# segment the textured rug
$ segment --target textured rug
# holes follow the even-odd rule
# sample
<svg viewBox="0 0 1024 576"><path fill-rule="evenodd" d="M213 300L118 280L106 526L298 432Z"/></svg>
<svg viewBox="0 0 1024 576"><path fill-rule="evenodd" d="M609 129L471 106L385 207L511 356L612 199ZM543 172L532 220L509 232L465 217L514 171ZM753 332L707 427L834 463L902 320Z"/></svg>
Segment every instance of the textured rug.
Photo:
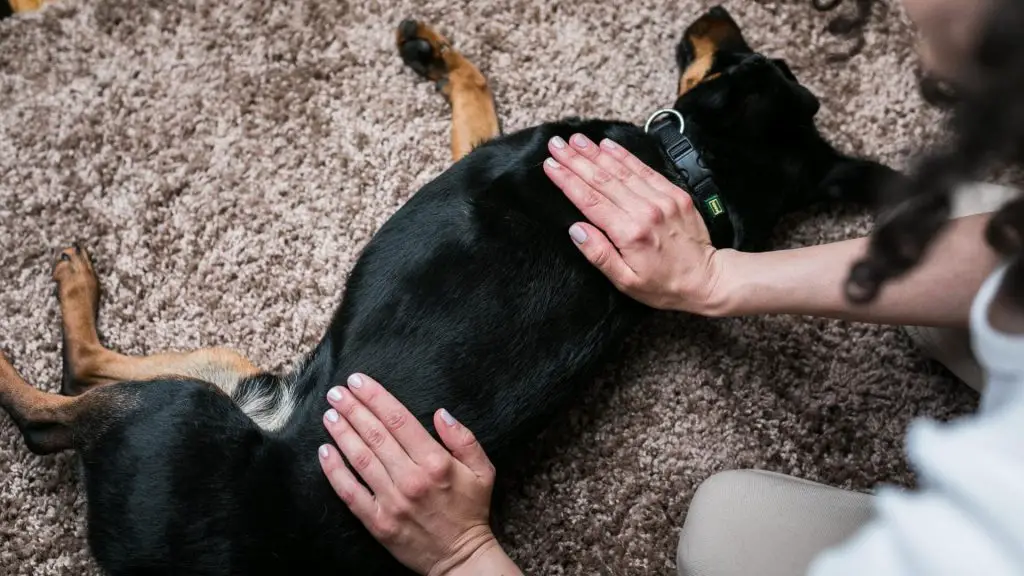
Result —
<svg viewBox="0 0 1024 576"><path fill-rule="evenodd" d="M75 239L92 249L104 291L100 327L110 345L132 354L221 344L238 348L263 367L284 368L317 341L360 248L393 211L448 164L448 109L434 89L403 68L393 46L394 26L407 15L435 22L490 77L507 131L572 114L643 121L649 112L672 101L676 77L672 51L685 26L707 6L696 0L550 3L545 0L406 1L268 0L68 0L0 23L0 346L29 380L52 391L60 382L58 311L49 275L53 255ZM881 483L913 484L902 450L904 428L915 415L945 418L973 409L976 397L918 354L898 329L777 316L712 322L665 314L630 343L630 353L571 414L555 422L531 462L508 473L515 487L507 502L505 543L529 572L540 574L672 574L678 530L698 482L724 468L760 467L856 490ZM902 167L919 144L938 135L939 114L924 107L915 89L910 33L899 17L873 19L863 54L842 65L825 60L845 44L823 31L829 17L814 13L805 2L733 1L727 5L757 48L788 59L796 72L823 100L819 126L842 148ZM8 418L0 416L0 573L8 575L89 575L98 573L85 544L84 502L73 455L36 458L25 449ZM865 215L832 210L793 217L778 235L782 247L818 243L864 234L870 225Z"/></svg>

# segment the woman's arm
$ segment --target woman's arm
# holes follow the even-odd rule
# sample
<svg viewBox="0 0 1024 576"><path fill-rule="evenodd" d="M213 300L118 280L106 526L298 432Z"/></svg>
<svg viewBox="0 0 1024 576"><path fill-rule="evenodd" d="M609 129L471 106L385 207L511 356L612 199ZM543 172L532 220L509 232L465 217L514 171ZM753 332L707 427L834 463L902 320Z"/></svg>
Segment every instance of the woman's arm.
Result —
<svg viewBox="0 0 1024 576"><path fill-rule="evenodd" d="M544 163L546 173L595 226L584 222L573 224L568 233L587 258L623 292L650 306L712 316L731 316L761 314L801 314L875 323L965 327L973 294L996 265L997 258L984 241L983 230L989 216L982 215L952 220L942 237L932 245L929 257L906 277L887 286L882 295L869 306L853 305L844 297L843 286L853 263L866 251L868 238L766 253L743 253L733 250L717 250L711 245L707 229L688 195L617 144L607 140L598 145L577 134L568 143L554 138L548 147L553 157Z"/></svg>
<svg viewBox="0 0 1024 576"><path fill-rule="evenodd" d="M930 255L916 268L903 278L886 285L877 300L866 306L851 305L844 295L843 284L853 264L866 250L868 237L803 248L755 254L726 250L717 251L722 271L719 285L708 311L709 315L730 316L761 314L800 314L882 324L966 327L973 297L983 282L997 266L998 258L985 243L983 234L989 215L978 215L953 220L930 248Z"/></svg>

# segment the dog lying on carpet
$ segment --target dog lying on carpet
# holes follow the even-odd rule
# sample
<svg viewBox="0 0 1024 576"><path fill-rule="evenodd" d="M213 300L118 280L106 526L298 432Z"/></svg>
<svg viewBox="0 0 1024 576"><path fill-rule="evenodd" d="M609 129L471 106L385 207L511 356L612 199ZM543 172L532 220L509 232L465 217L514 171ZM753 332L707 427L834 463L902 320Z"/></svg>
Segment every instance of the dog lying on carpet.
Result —
<svg viewBox="0 0 1024 576"><path fill-rule="evenodd" d="M64 375L60 395L33 389L0 355L0 401L35 454L75 449L80 455L88 501L88 540L99 566L112 575L391 575L405 572L348 511L320 471L316 447L330 440L322 424L327 390L358 370L377 378L430 429L434 409L446 407L474 432L499 469L538 433L543 423L579 394L650 310L621 293L573 247L566 230L583 217L541 171L549 138L581 132L596 142L609 137L691 192L718 247L765 250L774 225L784 213L825 199L861 201L892 171L882 165L841 155L820 136L813 123L819 102L792 74L784 62L752 52L729 13L718 6L689 26L678 48L679 96L671 110L657 113L645 129L622 122L565 120L502 136L484 76L430 27L409 20L398 27L398 50L409 67L435 82L451 104L453 166L420 190L380 228L364 250L349 277L343 297L320 343L293 374L266 374L236 352L219 348L132 358L103 347L96 333L99 286L86 250L76 246L62 251L53 269L62 313Z"/></svg>

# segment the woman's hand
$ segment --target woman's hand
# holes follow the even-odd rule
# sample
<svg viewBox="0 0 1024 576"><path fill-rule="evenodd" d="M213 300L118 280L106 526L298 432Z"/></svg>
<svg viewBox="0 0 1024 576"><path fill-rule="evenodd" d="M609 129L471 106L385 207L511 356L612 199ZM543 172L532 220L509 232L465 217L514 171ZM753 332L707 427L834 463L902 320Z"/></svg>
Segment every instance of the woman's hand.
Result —
<svg viewBox="0 0 1024 576"><path fill-rule="evenodd" d="M724 304L717 288L722 272L718 252L711 244L708 231L689 195L620 146L607 139L596 145L581 134L575 134L568 143L556 136L549 143L550 158L545 162L545 172L587 218L597 226L581 221L570 226L569 234L590 262L602 271L620 291L652 307L678 310L707 315L719 315Z"/></svg>
<svg viewBox="0 0 1024 576"><path fill-rule="evenodd" d="M320 446L319 457L324 471L338 495L365 526L399 561L420 574L520 574L497 543L489 525L489 510L495 472L493 466L472 433L443 409L434 414L434 424L447 449L438 444L412 414L377 382L365 375L355 374L348 379L348 387L335 387L327 395L332 408L324 414L324 423L342 453L331 445ZM369 490L357 481L352 469L369 485ZM348 468L341 455L353 466Z"/></svg>

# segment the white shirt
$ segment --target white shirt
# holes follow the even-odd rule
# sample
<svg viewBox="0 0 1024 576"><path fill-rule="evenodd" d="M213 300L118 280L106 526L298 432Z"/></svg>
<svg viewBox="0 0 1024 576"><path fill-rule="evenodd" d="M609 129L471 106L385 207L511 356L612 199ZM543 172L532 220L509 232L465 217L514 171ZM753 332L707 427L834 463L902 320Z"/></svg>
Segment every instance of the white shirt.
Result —
<svg viewBox="0 0 1024 576"><path fill-rule="evenodd" d="M946 424L921 419L911 424L907 439L908 456L919 477L919 489L912 491L882 488L875 501L875 518L848 541L820 555L810 567L810 576L952 576L1024 576L1024 336L1013 336L996 331L988 321L989 308L1006 272L1005 265L988 278L973 301L970 320L972 347L987 379L987 387L977 413Z"/></svg>

